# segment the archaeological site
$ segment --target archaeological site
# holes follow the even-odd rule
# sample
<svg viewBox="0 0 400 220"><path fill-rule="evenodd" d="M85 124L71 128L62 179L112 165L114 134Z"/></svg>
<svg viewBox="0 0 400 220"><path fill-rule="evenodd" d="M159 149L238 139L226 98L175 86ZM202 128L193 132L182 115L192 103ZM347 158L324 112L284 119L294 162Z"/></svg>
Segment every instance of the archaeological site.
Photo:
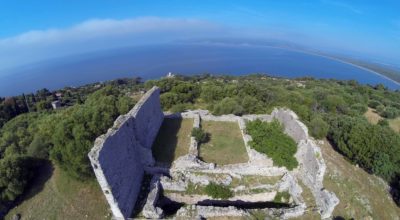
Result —
<svg viewBox="0 0 400 220"><path fill-rule="evenodd" d="M288 109L274 109L270 115L245 115L241 116L229 115L215 116L204 110L191 110L179 113L163 113L160 101L160 90L156 86L147 92L130 112L119 117L107 133L97 138L94 146L88 155L97 179L106 198L115 219L143 218L158 219L203 219L219 217L250 217L255 215L288 219L301 216L310 211L318 212L322 219L330 218L335 207L340 202L335 194L324 189L323 182L326 166L317 141L308 135L308 129L298 118L296 114ZM284 126L284 132L294 140L297 146L295 157L299 165L291 170L284 167L274 166L272 159L252 148L249 143L252 139L246 129L247 123L255 120L266 122L277 120ZM210 133L208 142L201 143L191 134L192 128L201 128ZM311 207L306 204L306 195L315 201L316 206Z"/></svg>

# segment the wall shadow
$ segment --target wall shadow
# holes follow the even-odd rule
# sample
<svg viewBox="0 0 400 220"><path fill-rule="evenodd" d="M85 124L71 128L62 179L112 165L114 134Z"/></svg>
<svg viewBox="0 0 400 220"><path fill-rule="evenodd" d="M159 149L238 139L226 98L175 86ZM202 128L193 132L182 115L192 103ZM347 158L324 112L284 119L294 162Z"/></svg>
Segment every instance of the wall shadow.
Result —
<svg viewBox="0 0 400 220"><path fill-rule="evenodd" d="M153 155L157 163L161 164L166 167L171 167L173 161L175 157L175 151L177 147L178 139L178 133L182 125L183 119L181 118L165 118L160 128L152 147Z"/></svg>
<svg viewBox="0 0 400 220"><path fill-rule="evenodd" d="M254 209L275 208L288 208L293 207L289 204L285 203L273 202L269 201L261 202L250 202L239 200L233 201L225 200L204 200L199 202L198 201L197 205L207 206L226 207L233 206L237 208L244 209Z"/></svg>

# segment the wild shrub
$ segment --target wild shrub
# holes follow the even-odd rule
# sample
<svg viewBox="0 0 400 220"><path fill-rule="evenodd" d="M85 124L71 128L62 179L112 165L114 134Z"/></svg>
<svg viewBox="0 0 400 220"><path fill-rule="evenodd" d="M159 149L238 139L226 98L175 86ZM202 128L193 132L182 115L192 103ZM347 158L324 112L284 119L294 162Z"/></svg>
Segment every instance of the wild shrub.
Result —
<svg viewBox="0 0 400 220"><path fill-rule="evenodd" d="M195 139L198 143L204 143L208 141L209 139L209 134L205 132L202 128L193 128L191 134Z"/></svg>
<svg viewBox="0 0 400 220"><path fill-rule="evenodd" d="M247 123L247 133L251 136L253 140L249 143L251 147L258 151L267 155L271 158L276 166L285 166L289 170L291 170L298 166L298 162L294 156L297 150L297 146L295 141L291 137L284 133L284 129L280 122L276 120L269 123L267 122L263 122L259 120L255 120Z"/></svg>

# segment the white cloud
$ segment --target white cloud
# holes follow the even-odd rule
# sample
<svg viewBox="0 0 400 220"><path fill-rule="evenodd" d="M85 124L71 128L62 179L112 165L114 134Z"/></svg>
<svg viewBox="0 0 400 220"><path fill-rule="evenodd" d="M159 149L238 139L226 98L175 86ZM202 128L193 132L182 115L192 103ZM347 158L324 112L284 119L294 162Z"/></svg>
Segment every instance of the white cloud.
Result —
<svg viewBox="0 0 400 220"><path fill-rule="evenodd" d="M205 21L189 19L164 19L156 17L146 17L140 18L122 20L106 19L95 19L86 21L72 27L64 29L59 29L37 30L27 32L11 38L0 39L0 46L13 45L17 44L22 45L42 43L50 43L55 42L88 39L95 37L112 36L117 36L123 34L136 34L153 32L176 31L188 30L190 32L203 31L211 29L216 30L217 25Z"/></svg>
<svg viewBox="0 0 400 220"><path fill-rule="evenodd" d="M45 30L34 30L12 37L0 39L0 69L39 61L55 57L60 57L68 55L104 49L152 43L159 43L192 37L197 37L221 35L229 34L225 28L217 24L202 20L190 19L182 19L151 17L136 18L123 20L107 19L94 19L83 22L71 27L61 29L57 28Z"/></svg>

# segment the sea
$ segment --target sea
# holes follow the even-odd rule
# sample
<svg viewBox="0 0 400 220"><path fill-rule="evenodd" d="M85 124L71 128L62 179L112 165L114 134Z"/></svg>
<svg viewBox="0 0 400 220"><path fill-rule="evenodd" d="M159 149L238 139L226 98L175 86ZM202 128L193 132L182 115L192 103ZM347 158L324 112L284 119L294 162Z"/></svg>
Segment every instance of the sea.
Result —
<svg viewBox="0 0 400 220"><path fill-rule="evenodd" d="M207 73L217 75L240 75L256 73L267 74L271 76L288 78L311 77L322 79L356 80L360 83L373 85L382 84L393 90L400 89L400 84L370 70L335 59L299 50L267 46L248 45L244 44L236 45L195 43L178 43L176 44L146 45L116 49L53 59L0 72L0 97L16 95L23 93L30 93L42 88L46 88L52 90L70 86L74 87L90 83L126 77L141 77L146 80L159 78L169 73L190 75Z"/></svg>

